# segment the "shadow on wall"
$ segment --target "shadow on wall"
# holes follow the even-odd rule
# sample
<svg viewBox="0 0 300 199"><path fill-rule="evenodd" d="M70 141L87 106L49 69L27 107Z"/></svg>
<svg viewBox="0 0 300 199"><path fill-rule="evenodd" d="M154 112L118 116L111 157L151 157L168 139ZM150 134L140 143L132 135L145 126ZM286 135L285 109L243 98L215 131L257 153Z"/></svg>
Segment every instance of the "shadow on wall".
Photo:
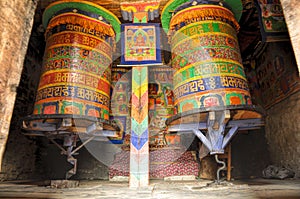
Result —
<svg viewBox="0 0 300 199"><path fill-rule="evenodd" d="M259 130L245 131L239 133L233 138L232 143L232 167L233 165L232 174L233 178L237 179L248 178L258 178L262 177L262 172L270 163L270 157L267 144L267 141L265 137L265 132L264 128Z"/></svg>
<svg viewBox="0 0 300 199"><path fill-rule="evenodd" d="M44 137L41 137L37 139L38 146L36 155L37 159L36 164L36 169L40 172L40 176L43 176L44 180L55 179L64 179L66 172L72 168L71 164L67 162L67 158L65 155L61 155L60 149ZM108 180L108 167L102 163L90 154L84 146L78 151L78 155L73 156L77 159L77 173L70 179L83 180ZM81 143L77 143L78 147ZM102 144L96 143L100 146Z"/></svg>

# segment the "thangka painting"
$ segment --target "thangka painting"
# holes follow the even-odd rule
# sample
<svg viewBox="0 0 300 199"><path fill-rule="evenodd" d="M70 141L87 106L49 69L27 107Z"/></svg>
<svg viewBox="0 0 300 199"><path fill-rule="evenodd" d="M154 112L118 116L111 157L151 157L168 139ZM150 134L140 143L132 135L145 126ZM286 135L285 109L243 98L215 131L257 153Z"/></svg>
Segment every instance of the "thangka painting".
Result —
<svg viewBox="0 0 300 199"><path fill-rule="evenodd" d="M160 35L159 28L158 24L148 24L150 23L144 24L141 23L137 24L121 24L122 32L122 37L121 44L122 46L121 65L148 65L161 64L160 40Z"/></svg>
<svg viewBox="0 0 300 199"><path fill-rule="evenodd" d="M292 47L290 42L273 42L269 43L265 50L256 60L252 67L251 73L248 72L247 74L250 85L249 86L251 91L253 102L262 105L266 109L270 108L277 103L285 99L295 92L300 91L300 81L299 74L297 66Z"/></svg>
<svg viewBox="0 0 300 199"><path fill-rule="evenodd" d="M265 42L281 41L288 40L289 37L288 34L287 26L285 21L283 12L281 4L279 0L257 0L257 8L259 12L259 19L261 32L262 36L262 40Z"/></svg>

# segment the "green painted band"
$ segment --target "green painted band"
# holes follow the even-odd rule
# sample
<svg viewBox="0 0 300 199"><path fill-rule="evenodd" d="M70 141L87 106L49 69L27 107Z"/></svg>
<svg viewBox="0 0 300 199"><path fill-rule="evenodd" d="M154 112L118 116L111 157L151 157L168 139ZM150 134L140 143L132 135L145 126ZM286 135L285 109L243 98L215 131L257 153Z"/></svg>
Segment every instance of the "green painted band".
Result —
<svg viewBox="0 0 300 199"><path fill-rule="evenodd" d="M177 8L184 3L188 2L190 0L172 0L167 3L162 12L161 16L161 20L162 26L165 32L168 33L169 29L169 26L173 13L176 9ZM228 4L231 8L231 10L234 14L235 17L237 21L239 21L242 15L243 7L241 0L224 0L224 2Z"/></svg>
<svg viewBox="0 0 300 199"><path fill-rule="evenodd" d="M98 5L91 2L85 1L80 1L74 0L72 1L63 1L55 2L49 5L44 12L43 17L43 26L46 28L51 18L59 11L68 8L80 9L81 10L94 13L100 15L110 22L113 28L116 33L116 42L118 42L120 38L121 27L120 26L121 22L119 20L114 14L102 7Z"/></svg>

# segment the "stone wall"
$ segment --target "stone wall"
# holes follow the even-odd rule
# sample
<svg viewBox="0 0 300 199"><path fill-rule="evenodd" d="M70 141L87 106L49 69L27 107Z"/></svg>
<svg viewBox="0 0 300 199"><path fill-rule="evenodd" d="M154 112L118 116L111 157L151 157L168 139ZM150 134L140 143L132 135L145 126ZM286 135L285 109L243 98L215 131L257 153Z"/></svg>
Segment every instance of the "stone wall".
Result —
<svg viewBox="0 0 300 199"><path fill-rule="evenodd" d="M262 172L270 163L270 157L268 149L267 141L265 137L265 130L266 129L262 128L258 130L241 131L233 138L231 146L232 146L232 174L233 178L237 179L246 178L258 178L262 177Z"/></svg>
<svg viewBox="0 0 300 199"><path fill-rule="evenodd" d="M10 124L8 138L2 164L2 171L0 177L1 180L26 179L35 178L35 153L36 149L35 140L27 138L21 132L22 118L32 113L36 89L38 84L43 55L44 43L43 34L37 31L40 23L39 18L40 13L36 12L35 22L32 28L31 24L26 24L31 27L23 27L23 29L28 30L31 36L28 44L22 43L22 51L25 50L26 54L25 59L20 68L17 69L10 65L11 71L20 70L17 75L8 76L9 79L14 79L14 82L21 75L19 86L15 89L16 93L16 101L12 98L7 99L14 103L13 115ZM30 8L30 14L35 12L34 6ZM14 60L12 58L6 57L6 59ZM17 34L13 36L17 38ZM18 30L22 32L23 34L23 30Z"/></svg>
<svg viewBox="0 0 300 199"><path fill-rule="evenodd" d="M10 131L7 143L2 166L2 178L7 179L16 179L31 178L34 171L35 155L35 151L36 147L35 142L33 139L26 138L22 133L21 128L22 123L21 122L22 118L32 113L34 99L36 88L41 66L41 64L38 59L40 57L35 53L34 53L32 48L29 47L26 59L24 63L24 67L21 78L20 83L17 89L17 94L14 111L11 122Z"/></svg>
<svg viewBox="0 0 300 199"><path fill-rule="evenodd" d="M43 39L40 35L36 35L34 31L30 39L29 46L27 52L21 77L20 83L17 89L17 94L12 118L10 128L9 134L3 161L2 166L2 174L0 177L7 180L10 179L26 179L35 177L35 158L36 147L35 140L24 136L21 129L22 123L22 118L31 114L33 110L35 95L39 79L42 62L42 51L38 51L38 49L36 43L40 41L39 39Z"/></svg>
<svg viewBox="0 0 300 199"><path fill-rule="evenodd" d="M37 2L36 0L25 0L21 1L13 0L0 0L0 14L1 12L0 21L1 30L0 37L0 109L0 165L2 164L2 160L8 136L12 113L16 96L16 89L19 83L25 55L33 22L33 18Z"/></svg>
<svg viewBox="0 0 300 199"><path fill-rule="evenodd" d="M300 1L298 0L282 0L279 2L281 2L283 9L284 14L288 29L295 55L298 65L299 71L300 73L300 29L297 27L300 27L300 17L299 13L296 8L299 8L300 4Z"/></svg>
<svg viewBox="0 0 300 199"><path fill-rule="evenodd" d="M24 60L33 23L33 18L37 4L37 0L24 0L20 1L16 0L0 0L0 11L1 15L0 20L1 29L0 38L0 110L0 165L2 165L2 159L4 152L9 132L10 124L13 111L17 87L19 83Z"/></svg>
<svg viewBox="0 0 300 199"><path fill-rule="evenodd" d="M37 139L36 161L35 165L36 169L36 173L44 179L64 179L66 172L72 168L71 164L67 162L67 157L64 155L62 155L60 149L52 143L45 137L42 137ZM104 159L96 156L98 155L105 155L102 150L96 151L92 154L85 148L87 147L82 147L74 157L78 160L77 163L77 171L76 175L72 176L71 179L98 180L108 180L108 167L104 164L99 161ZM97 142L98 147L96 148L101 149L101 143ZM77 142L78 147L82 142ZM86 145L88 147L93 147L89 145L93 142Z"/></svg>
<svg viewBox="0 0 300 199"><path fill-rule="evenodd" d="M272 163L279 166L283 166L291 169L296 172L296 176L300 177L300 139L300 125L299 121L300 105L300 92L298 92L281 102L277 104L271 108L267 111L266 126L266 135L268 142Z"/></svg>
<svg viewBox="0 0 300 199"><path fill-rule="evenodd" d="M250 80L250 85L251 90L256 102L266 109L266 119L265 134L271 161L270 163L276 166L283 166L291 169L296 172L299 177L300 175L300 159L299 161L300 149L299 143L300 139L300 125L298 121L300 106L300 82L299 73L291 44L287 42L275 42L269 43L259 57L256 58L255 72L256 76ZM277 55L282 58L282 64L277 65L276 58ZM251 81L256 79L258 81Z"/></svg>

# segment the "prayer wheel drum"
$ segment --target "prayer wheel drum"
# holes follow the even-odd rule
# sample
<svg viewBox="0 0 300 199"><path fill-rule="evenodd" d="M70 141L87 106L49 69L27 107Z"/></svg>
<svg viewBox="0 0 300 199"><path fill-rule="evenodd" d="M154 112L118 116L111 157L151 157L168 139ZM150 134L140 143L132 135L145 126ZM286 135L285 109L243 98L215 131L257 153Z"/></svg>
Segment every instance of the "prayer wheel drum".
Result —
<svg viewBox="0 0 300 199"><path fill-rule="evenodd" d="M165 24L169 24L168 29L169 40L171 44L172 60L172 66L176 71L174 74L174 102L176 115L170 118L167 122L169 124L175 120L180 119L180 123L198 121L208 117L204 114L200 114L208 111L231 110L235 110L235 114L241 110L240 117L260 117L260 114L255 111L251 101L249 90L241 58L237 36L239 25L232 11L224 6L210 4L190 5L187 3L177 7L174 14L169 20L164 19ZM170 5L174 4L173 0Z"/></svg>
<svg viewBox="0 0 300 199"><path fill-rule="evenodd" d="M120 24L119 19L107 10L96 4L85 1L72 0L54 2L47 7L43 15L43 24L46 29L45 35L46 39L46 47L44 57L43 67L38 88L33 114L27 118L27 122L35 120L38 123L32 124L27 124L31 130L44 130L43 125L39 125L38 119L47 119L46 123L55 123L63 119L63 126L74 126L78 127L69 130L73 132L87 132L86 128L81 129L80 127L89 127L93 121L98 124L96 128L104 129L102 128L113 126L109 121L110 91L112 53L116 42L119 38Z"/></svg>

